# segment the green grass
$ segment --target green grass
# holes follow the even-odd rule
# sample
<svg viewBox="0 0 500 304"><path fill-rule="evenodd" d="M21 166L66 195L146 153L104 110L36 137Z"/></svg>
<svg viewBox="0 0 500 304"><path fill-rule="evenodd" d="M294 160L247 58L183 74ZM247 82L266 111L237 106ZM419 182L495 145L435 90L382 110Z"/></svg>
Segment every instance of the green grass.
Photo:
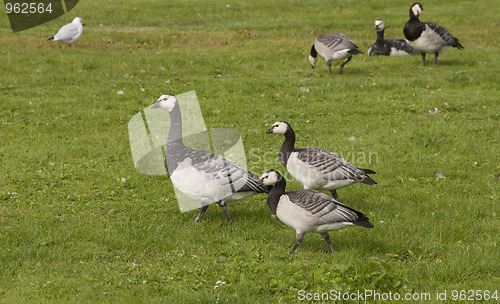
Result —
<svg viewBox="0 0 500 304"><path fill-rule="evenodd" d="M499 137L500 9L494 0L425 3L422 19L440 23L461 40L465 50L452 49L441 55L437 66L420 64L420 56L396 58L357 56L345 67L343 76L329 77L327 65L321 59L312 71L306 57L315 36L325 32L344 32L365 52L375 39L373 20L383 18L388 38L401 38L410 3L405 1L346 1L336 4L329 1L134 1L83 1L65 17L17 34L11 34L5 13L0 21L0 303L126 302L141 303L293 303L298 301L298 291L320 292L374 289L380 292L430 292L448 290L449 303L452 290L495 290L499 287L498 213L500 160ZM283 138L264 133L277 120L288 120L297 132L297 147L317 146L350 156L354 164L377 171L376 186L355 185L338 191L342 202L365 213L375 225L374 229L350 228L330 234L337 252L331 255L320 235L308 234L293 256L286 255L294 242L294 231L270 215L263 194L228 206L235 223L229 227L220 208L212 206L197 225L190 224L197 211L180 214L170 181L164 176L145 176L134 171L126 127L131 117L165 93L179 94L196 89L207 128L234 128L242 134L250 169L258 174L272 168L284 171L276 157ZM78 14L86 24L82 38L71 48L43 41ZM288 189L299 189L299 183L290 179ZM435 178L433 171L441 171L447 179ZM359 152L376 155L369 161ZM218 280L227 283L214 289Z"/></svg>

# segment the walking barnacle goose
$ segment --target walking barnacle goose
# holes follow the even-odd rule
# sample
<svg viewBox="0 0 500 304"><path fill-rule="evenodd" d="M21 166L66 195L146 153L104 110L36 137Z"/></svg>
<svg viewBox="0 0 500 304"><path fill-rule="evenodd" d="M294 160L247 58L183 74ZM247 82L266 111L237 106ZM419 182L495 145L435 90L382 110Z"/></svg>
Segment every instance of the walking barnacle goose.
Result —
<svg viewBox="0 0 500 304"><path fill-rule="evenodd" d="M287 121L278 121L272 125L270 129L265 132L269 134L282 134L286 137L279 151L279 157L280 161L290 174L293 177L304 186L304 189L321 189L330 191L335 199L338 200L336 190L350 185L359 182L370 185L377 183L366 174L376 174L371 170L358 168L346 161L341 157L334 153L323 149L315 148L309 148L295 149L295 133Z"/></svg>
<svg viewBox="0 0 500 304"><path fill-rule="evenodd" d="M192 149L185 146L182 137L182 124L181 113L177 98L172 95L162 95L151 108L165 109L169 112L170 120L170 126L165 153L167 172L174 186L184 194L194 200L200 201L202 205L200 212L193 222L197 222L201 218L208 208L209 203L215 202L221 206L229 223L231 223L231 218L227 208L226 202L236 201L258 193L268 193L267 187L263 186L259 178L252 173L246 171L230 160L218 155L205 151Z"/></svg>
<svg viewBox="0 0 500 304"><path fill-rule="evenodd" d="M342 74L344 66L350 61L353 55L362 54L357 45L345 35L340 33L327 33L317 37L311 49L309 60L313 69L314 69L316 60L318 54L322 56L326 61L331 75L332 75L331 65L333 60L342 60L346 58L348 59L340 65L339 74Z"/></svg>
<svg viewBox="0 0 500 304"><path fill-rule="evenodd" d="M261 176L262 183L267 186L274 185L268 194L267 201L268 206L273 213L285 224L296 230L296 241L293 247L289 252L290 255L300 244L305 234L309 232L313 232L321 234L328 244L331 251L335 252L328 232L342 229L342 228L355 225L367 228L373 228L373 225L365 215L341 203L325 194L319 192L308 190L297 190L285 192L286 188L286 182L282 175L274 170L269 170Z"/></svg>

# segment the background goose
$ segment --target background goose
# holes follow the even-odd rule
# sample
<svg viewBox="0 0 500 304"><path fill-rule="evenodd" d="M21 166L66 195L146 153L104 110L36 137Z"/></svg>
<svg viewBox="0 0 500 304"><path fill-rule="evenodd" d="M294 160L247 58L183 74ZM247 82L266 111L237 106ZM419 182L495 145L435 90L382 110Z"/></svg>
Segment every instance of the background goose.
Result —
<svg viewBox="0 0 500 304"><path fill-rule="evenodd" d="M406 40L400 39L384 39L385 26L382 20L375 20L375 30L377 33L377 38L375 42L371 46L368 51L369 56L377 55L394 56L415 54L419 52L413 48Z"/></svg>
<svg viewBox="0 0 500 304"><path fill-rule="evenodd" d="M373 174L377 173L368 169L360 169L349 163L336 154L329 151L317 148L307 148L297 149L294 147L295 141L295 133L289 124L284 121L278 121L272 125L270 129L265 132L269 134L282 134L286 137L279 151L279 157L280 161L290 174L303 185L305 189L322 189L331 191L334 198L338 199L336 189L342 188L358 182L370 185L377 183L366 174Z"/></svg>
<svg viewBox="0 0 500 304"><path fill-rule="evenodd" d="M463 47L453 35L448 32L445 28L437 24L430 22L420 22L419 17L423 10L423 5L417 2L412 5L409 12L410 18L404 27L404 34L412 46L420 52L422 56L422 65L425 64L426 53L435 53L434 64L437 64L438 54L447 50L450 46L462 49Z"/></svg>
<svg viewBox="0 0 500 304"><path fill-rule="evenodd" d="M374 227L366 216L360 212L346 206L326 195L319 192L308 190L298 190L285 192L286 188L286 181L276 170L269 170L261 176L262 183L267 186L274 185L268 195L267 200L268 207L282 222L296 230L296 241L293 247L289 252L290 255L300 244L305 234L309 232L313 232L321 234L328 244L331 251L335 252L330 239L328 231L340 230L345 227L355 225L370 228Z"/></svg>
<svg viewBox="0 0 500 304"><path fill-rule="evenodd" d="M227 208L226 202L239 200L258 193L268 193L268 189L264 186L258 177L251 173L244 170L233 162L221 156L205 151L192 149L185 146L182 137L182 123L180 107L176 98L171 95L162 95L151 108L160 108L168 110L170 118L170 126L165 153L167 171L174 186L187 196L202 203L203 207L193 222L197 222L207 210L209 203L217 202L224 211L228 222L232 222Z"/></svg>
<svg viewBox="0 0 500 304"><path fill-rule="evenodd" d="M79 16L73 19L72 23L67 24L60 28L57 34L47 39L46 41L60 41L61 43L70 44L77 41L80 37L83 31L83 27L84 25L82 20Z"/></svg>
<svg viewBox="0 0 500 304"><path fill-rule="evenodd" d="M327 33L317 37L311 49L309 60L313 69L314 69L316 60L318 54L322 56L326 61L331 75L332 75L331 65L333 60L342 60L346 58L348 59L340 65L339 74L342 74L344 66L350 61L353 55L362 54L357 45L345 35L340 33Z"/></svg>

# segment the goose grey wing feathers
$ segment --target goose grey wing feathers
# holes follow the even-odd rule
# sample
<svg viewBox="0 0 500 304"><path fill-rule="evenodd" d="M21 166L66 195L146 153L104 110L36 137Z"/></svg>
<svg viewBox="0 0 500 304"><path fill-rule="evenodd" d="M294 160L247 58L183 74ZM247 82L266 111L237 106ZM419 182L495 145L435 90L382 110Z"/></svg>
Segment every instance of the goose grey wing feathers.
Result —
<svg viewBox="0 0 500 304"><path fill-rule="evenodd" d="M303 208L319 219L322 224L342 222L356 222L365 217L363 214L344 205L325 194L309 190L296 190L294 191L290 191L286 193L289 197L291 202Z"/></svg>
<svg viewBox="0 0 500 304"><path fill-rule="evenodd" d="M437 34L445 41L447 45L459 48L460 49L464 47L459 43L457 38L455 37L450 33L443 27L435 23L431 22L422 22Z"/></svg>
<svg viewBox="0 0 500 304"><path fill-rule="evenodd" d="M196 170L203 171L217 181L229 192L235 192L254 191L258 193L268 193L269 191L255 175L246 171L230 160L218 155L215 155L206 151L190 149L182 151L183 159L187 158L191 158L191 164Z"/></svg>
<svg viewBox="0 0 500 304"><path fill-rule="evenodd" d="M318 169L321 173L325 174L325 178L336 180L352 179L358 181L363 180L365 174L362 170L347 162L341 157L336 154L326 150L318 148L307 148L305 149L298 149L298 158L302 161Z"/></svg>
<svg viewBox="0 0 500 304"><path fill-rule="evenodd" d="M358 47L353 41L343 34L339 33L328 33L326 34L320 35L316 40L320 43L327 47L332 51L336 51L344 49L357 49Z"/></svg>

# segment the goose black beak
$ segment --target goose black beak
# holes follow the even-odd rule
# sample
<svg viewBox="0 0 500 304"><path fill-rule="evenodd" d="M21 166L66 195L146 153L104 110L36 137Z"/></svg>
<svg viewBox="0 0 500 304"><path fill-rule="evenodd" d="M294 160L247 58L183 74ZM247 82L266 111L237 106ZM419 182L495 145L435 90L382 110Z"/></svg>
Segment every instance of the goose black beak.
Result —
<svg viewBox="0 0 500 304"><path fill-rule="evenodd" d="M273 129L272 131L273 128L271 128L267 130L266 133L267 134L272 134L273 133Z"/></svg>
<svg viewBox="0 0 500 304"><path fill-rule="evenodd" d="M151 106L151 109L158 108L160 107L160 103L158 102L155 103L155 104Z"/></svg>

